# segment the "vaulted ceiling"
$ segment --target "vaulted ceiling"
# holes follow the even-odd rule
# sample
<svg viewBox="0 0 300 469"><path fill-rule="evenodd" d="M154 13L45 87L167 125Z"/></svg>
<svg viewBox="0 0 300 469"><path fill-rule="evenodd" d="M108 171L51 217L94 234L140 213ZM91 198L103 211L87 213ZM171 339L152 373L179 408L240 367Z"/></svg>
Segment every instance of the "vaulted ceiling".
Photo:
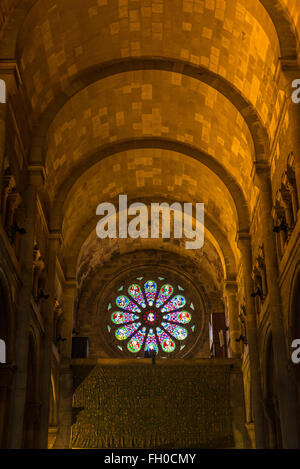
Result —
<svg viewBox="0 0 300 469"><path fill-rule="evenodd" d="M62 257L67 277L74 277L82 259L101 265L107 253L137 250L181 250L181 255L192 256L204 269L203 254L184 251L174 240L100 241L96 238L96 206L102 202L117 202L118 195L124 193L133 201L205 202L206 251L212 281L220 285L219 265L223 270L223 279L236 276L239 259L236 236L238 230L247 231L257 199L257 192L252 183L251 173L254 161L268 160L284 95L277 78L279 58L296 55L296 38L300 20L298 0L34 0L6 1L1 8L3 21L7 26L0 43L0 57L10 59L16 57L24 87L34 138L29 162L44 165L47 177L44 201L48 208L50 229L63 231Z"/></svg>

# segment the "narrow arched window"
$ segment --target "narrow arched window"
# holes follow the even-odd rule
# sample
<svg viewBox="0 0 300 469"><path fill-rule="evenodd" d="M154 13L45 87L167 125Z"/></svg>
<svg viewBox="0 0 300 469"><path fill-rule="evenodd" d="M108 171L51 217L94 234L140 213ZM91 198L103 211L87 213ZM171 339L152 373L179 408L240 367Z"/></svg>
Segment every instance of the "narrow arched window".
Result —
<svg viewBox="0 0 300 469"><path fill-rule="evenodd" d="M0 339L0 363L5 364L6 362L6 345L4 340Z"/></svg>

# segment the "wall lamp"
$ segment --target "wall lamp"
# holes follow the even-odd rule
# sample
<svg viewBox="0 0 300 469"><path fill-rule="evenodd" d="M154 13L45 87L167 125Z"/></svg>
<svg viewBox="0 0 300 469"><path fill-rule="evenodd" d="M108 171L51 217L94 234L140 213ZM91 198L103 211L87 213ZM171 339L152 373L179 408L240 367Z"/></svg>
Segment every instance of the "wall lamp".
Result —
<svg viewBox="0 0 300 469"><path fill-rule="evenodd" d="M57 346L60 342L64 342L68 339L61 337L63 336L59 335L56 337L56 344Z"/></svg>
<svg viewBox="0 0 300 469"><path fill-rule="evenodd" d="M286 223L284 218L283 218L280 225L274 227L273 230L274 233L278 234L282 231L284 231L286 233L288 232L289 228L288 224Z"/></svg>
<svg viewBox="0 0 300 469"><path fill-rule="evenodd" d="M44 293L43 290L40 290L37 298L37 302L42 299L47 300L50 298L50 295Z"/></svg>
<svg viewBox="0 0 300 469"><path fill-rule="evenodd" d="M18 233L21 235L25 235L27 233L25 229L24 228L20 228L17 224L15 221L11 227L11 231L14 236L17 232Z"/></svg>
<svg viewBox="0 0 300 469"><path fill-rule="evenodd" d="M248 342L246 337L242 335L240 337L236 339L236 342L241 343L239 342L243 342L244 345L248 345Z"/></svg>
<svg viewBox="0 0 300 469"><path fill-rule="evenodd" d="M26 230L24 228L20 228L17 224L15 221L11 227L10 226L9 233L9 237L12 243L14 241L15 237L15 236L18 232L20 235L24 235L27 234Z"/></svg>
<svg viewBox="0 0 300 469"><path fill-rule="evenodd" d="M263 302L264 296L260 288L258 288L256 292L251 294L252 299L253 298L256 298L258 295Z"/></svg>

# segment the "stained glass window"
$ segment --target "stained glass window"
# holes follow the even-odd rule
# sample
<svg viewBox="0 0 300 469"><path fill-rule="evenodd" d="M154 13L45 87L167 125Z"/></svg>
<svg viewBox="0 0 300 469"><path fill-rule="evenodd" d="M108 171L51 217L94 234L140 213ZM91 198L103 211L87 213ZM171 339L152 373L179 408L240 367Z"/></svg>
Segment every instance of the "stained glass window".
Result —
<svg viewBox="0 0 300 469"><path fill-rule="evenodd" d="M172 285L163 277L152 278L138 277L131 282L127 282L117 289L115 299L111 301L107 308L109 316L108 332L114 336L116 348L124 352L125 346L128 352L140 358L147 352L154 351L163 358L173 355L187 347L185 342L194 328L193 320L194 306L186 296L184 288L178 284Z"/></svg>

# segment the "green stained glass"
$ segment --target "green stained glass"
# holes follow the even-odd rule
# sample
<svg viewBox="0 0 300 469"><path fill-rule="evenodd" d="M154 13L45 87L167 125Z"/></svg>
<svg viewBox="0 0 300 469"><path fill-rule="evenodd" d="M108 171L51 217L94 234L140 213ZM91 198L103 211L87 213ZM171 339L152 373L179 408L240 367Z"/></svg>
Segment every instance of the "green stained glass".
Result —
<svg viewBox="0 0 300 469"><path fill-rule="evenodd" d="M175 288L169 283L164 283L165 279L161 277L152 279L140 276L132 282L124 283L118 289L115 300L118 310L109 313L110 317L110 324L107 328L109 333L113 332L115 339L115 344L120 351L132 354L141 359L145 352L154 352L166 360L167 355L182 351L187 345L183 343L187 338L189 333L195 330L195 324L191 327L194 305L181 294L175 294ZM176 291L184 291L183 287L177 285ZM109 303L108 310L112 310L112 303ZM123 348L119 342L124 342Z"/></svg>

